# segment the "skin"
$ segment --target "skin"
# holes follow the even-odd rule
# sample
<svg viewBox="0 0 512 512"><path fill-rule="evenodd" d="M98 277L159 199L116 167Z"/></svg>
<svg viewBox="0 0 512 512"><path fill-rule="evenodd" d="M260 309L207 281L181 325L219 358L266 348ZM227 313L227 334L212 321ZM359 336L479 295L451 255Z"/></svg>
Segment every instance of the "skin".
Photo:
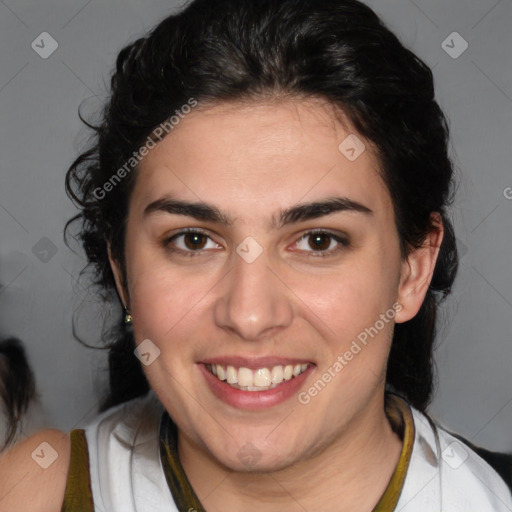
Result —
<svg viewBox="0 0 512 512"><path fill-rule="evenodd" d="M391 430L383 408L386 363L394 324L391 320L353 360L306 406L294 397L267 409L249 412L226 404L212 393L198 367L205 358L230 355L248 357L268 356L301 357L315 366L300 391L306 390L349 348L352 341L396 303L402 305L395 322L406 322L418 312L430 282L443 233L439 219L421 247L402 260L390 196L380 176L377 157L369 141L363 141L367 149L354 161L349 161L337 147L355 129L327 103L314 99L289 99L278 102L224 103L194 110L142 160L130 204L126 234L126 288L117 262L110 257L121 299L131 312L137 343L149 338L161 353L145 370L150 384L179 428L179 455L190 482L207 510L240 511L263 505L265 510L371 510L384 491L399 458L402 442ZM372 214L345 211L275 229L267 227L273 216L298 203L323 200L335 196L343 196L371 208ZM211 203L233 219L230 226L161 211L143 215L148 204L167 195L180 200ZM348 238L348 247L326 238L327 257L311 255L317 249L305 232L320 228ZM243 260L235 250L248 236L255 239L263 251L251 264ZM192 257L169 250L195 251L188 235L168 240L186 228L198 228L207 233L200 241L199 252ZM261 458L250 468L239 456L239 450L250 442Z"/></svg>
<svg viewBox="0 0 512 512"><path fill-rule="evenodd" d="M369 141L362 139L367 149L352 163L337 148L354 129L345 117L320 100L289 99L281 101L197 107L141 161L127 219L125 254L127 264L126 287L118 263L110 256L120 298L131 312L137 344L149 338L161 354L144 370L154 391L177 424L179 456L189 480L207 511L279 510L370 511L379 500L397 464L403 442L393 433L384 412L385 369L391 341L392 320L305 406L295 396L270 408L251 412L230 406L213 395L198 367L201 360L219 356L277 356L307 359L313 367L299 391L305 391L348 350L353 340L396 303L401 305L393 321L406 322L418 312L430 282L444 231L438 216L433 215L433 228L422 247L401 258L390 196L379 174L378 161ZM68 435L47 429L0 455L0 510L61 511L70 453ZM267 224L285 208L340 195L371 208L372 214L344 211L271 230ZM163 212L144 216L145 206L168 193L177 199L213 204L234 219L230 227ZM170 247L192 250L184 237L166 242L185 228L201 228L210 238L203 239L200 254L190 257L169 251ZM327 236L319 246L331 256L311 256L318 248L305 233L312 229L328 230L349 240L345 247ZM48 442L60 456L48 469L38 468L31 455L42 442ZM251 263L245 262L235 249L249 235L257 241L263 252ZM261 458L250 467L237 454L250 442Z"/></svg>
<svg viewBox="0 0 512 512"><path fill-rule="evenodd" d="M46 429L17 444L7 451L0 453L0 511L5 512L16 512L22 510L30 512L60 512L62 506L65 490L70 457L70 440L68 434L55 429ZM43 443L48 443L54 451L52 458L57 454L56 458L49 467L44 468L37 464L37 455L44 454L48 456L50 452Z"/></svg>

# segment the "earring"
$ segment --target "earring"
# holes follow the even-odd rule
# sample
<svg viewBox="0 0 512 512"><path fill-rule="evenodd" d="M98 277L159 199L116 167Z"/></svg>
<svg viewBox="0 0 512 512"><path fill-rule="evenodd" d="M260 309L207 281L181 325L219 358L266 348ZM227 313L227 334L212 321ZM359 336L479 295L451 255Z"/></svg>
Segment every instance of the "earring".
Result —
<svg viewBox="0 0 512 512"><path fill-rule="evenodd" d="M125 326L131 326L132 324L133 318L126 307L124 309L124 322Z"/></svg>

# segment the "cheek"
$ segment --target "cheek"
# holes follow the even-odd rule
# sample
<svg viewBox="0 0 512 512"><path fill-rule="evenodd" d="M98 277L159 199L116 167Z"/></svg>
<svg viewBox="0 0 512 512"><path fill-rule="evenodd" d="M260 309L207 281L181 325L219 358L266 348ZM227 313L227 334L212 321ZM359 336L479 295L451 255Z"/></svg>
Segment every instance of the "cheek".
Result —
<svg viewBox="0 0 512 512"><path fill-rule="evenodd" d="M194 386L195 354L196 348L195 341L201 338L200 332L204 332L200 325L207 318L200 299L204 294L201 283L196 280L185 277L178 272L171 272L153 267L151 270L145 272L134 289L133 300L133 330L138 347L144 347L144 340L151 340L151 349L156 355L152 364L143 366L143 370L152 388L163 401L168 411L174 415L183 415L185 411L189 411L191 405L187 403L190 393L195 395Z"/></svg>
<svg viewBox="0 0 512 512"><path fill-rule="evenodd" d="M209 279L205 276L194 277L177 267L172 267L169 263L157 258L153 255L140 251L138 254L134 252L129 266L131 311L133 318L134 333L137 341L148 338L152 340L161 350L166 348L171 344L175 347L186 343L190 337L184 334L185 329L189 335L190 330L197 321L199 316L204 315L203 306L208 291L212 286Z"/></svg>
<svg viewBox="0 0 512 512"><path fill-rule="evenodd" d="M326 378L332 379L334 384L318 403L338 401L343 395L348 401L353 394L347 390L356 390L363 395L370 392L383 378L391 342L394 316L395 312L392 307L395 301L395 284L396 278L392 270L392 260L385 264L376 256L360 256L329 279L323 278L321 292L310 285L307 299L313 310L310 322L315 322L317 330L323 329L325 353L316 378L319 378L327 372Z"/></svg>
<svg viewBox="0 0 512 512"><path fill-rule="evenodd" d="M343 266L335 273L314 279L308 279L303 286L301 296L311 309L338 335L344 339L348 336L354 336L363 329L374 323L382 313L392 306L396 292L396 279L393 272L376 258L369 258L361 255L349 264Z"/></svg>

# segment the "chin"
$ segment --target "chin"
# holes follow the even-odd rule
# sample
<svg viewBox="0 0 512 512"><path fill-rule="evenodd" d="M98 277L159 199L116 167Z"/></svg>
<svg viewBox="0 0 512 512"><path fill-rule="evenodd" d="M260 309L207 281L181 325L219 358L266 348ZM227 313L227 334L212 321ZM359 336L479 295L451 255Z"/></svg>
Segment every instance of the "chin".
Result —
<svg viewBox="0 0 512 512"><path fill-rule="evenodd" d="M303 456L304 446L303 442L297 446L294 444L285 444L284 440L278 439L271 442L264 437L268 435L266 430L265 434L258 439L254 437L250 438L246 436L242 439L234 439L230 438L226 447L220 447L217 443L214 449L208 448L211 454L216 461L227 468L232 471L246 473L268 473L283 470L293 465L299 459Z"/></svg>

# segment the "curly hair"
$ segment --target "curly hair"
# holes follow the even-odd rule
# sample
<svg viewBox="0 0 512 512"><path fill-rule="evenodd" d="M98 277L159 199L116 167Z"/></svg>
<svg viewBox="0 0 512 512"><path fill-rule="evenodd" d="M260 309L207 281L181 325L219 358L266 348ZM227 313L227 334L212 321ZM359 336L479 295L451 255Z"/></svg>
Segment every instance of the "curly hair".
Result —
<svg viewBox="0 0 512 512"><path fill-rule="evenodd" d="M420 311L413 319L395 326L387 370L387 385L420 410L426 410L432 396L434 383L433 353L438 305L450 291L457 271L458 259L453 228L447 213L453 194L454 169L448 153L449 131L447 121L434 96L433 76L430 68L402 44L370 8L355 0L194 0L178 12L167 17L146 35L126 46L119 54L112 78L110 95L97 125L87 124L94 132L92 145L71 164L66 176L66 191L81 211L66 224L80 221L79 237L96 276L96 283L108 291L115 286L107 255L107 243L125 278L124 235L130 197L137 175L136 167L106 194L97 193L119 168L125 165L152 131L191 98L204 103L251 100L266 101L273 97L322 98L341 109L362 136L371 141L377 149L381 172L393 202L395 219L403 256L422 245L432 226L431 212L439 212L445 232L433 278ZM103 404L105 408L145 393L149 387L133 351L135 346L132 334L121 326L104 337L110 349L110 394Z"/></svg>

